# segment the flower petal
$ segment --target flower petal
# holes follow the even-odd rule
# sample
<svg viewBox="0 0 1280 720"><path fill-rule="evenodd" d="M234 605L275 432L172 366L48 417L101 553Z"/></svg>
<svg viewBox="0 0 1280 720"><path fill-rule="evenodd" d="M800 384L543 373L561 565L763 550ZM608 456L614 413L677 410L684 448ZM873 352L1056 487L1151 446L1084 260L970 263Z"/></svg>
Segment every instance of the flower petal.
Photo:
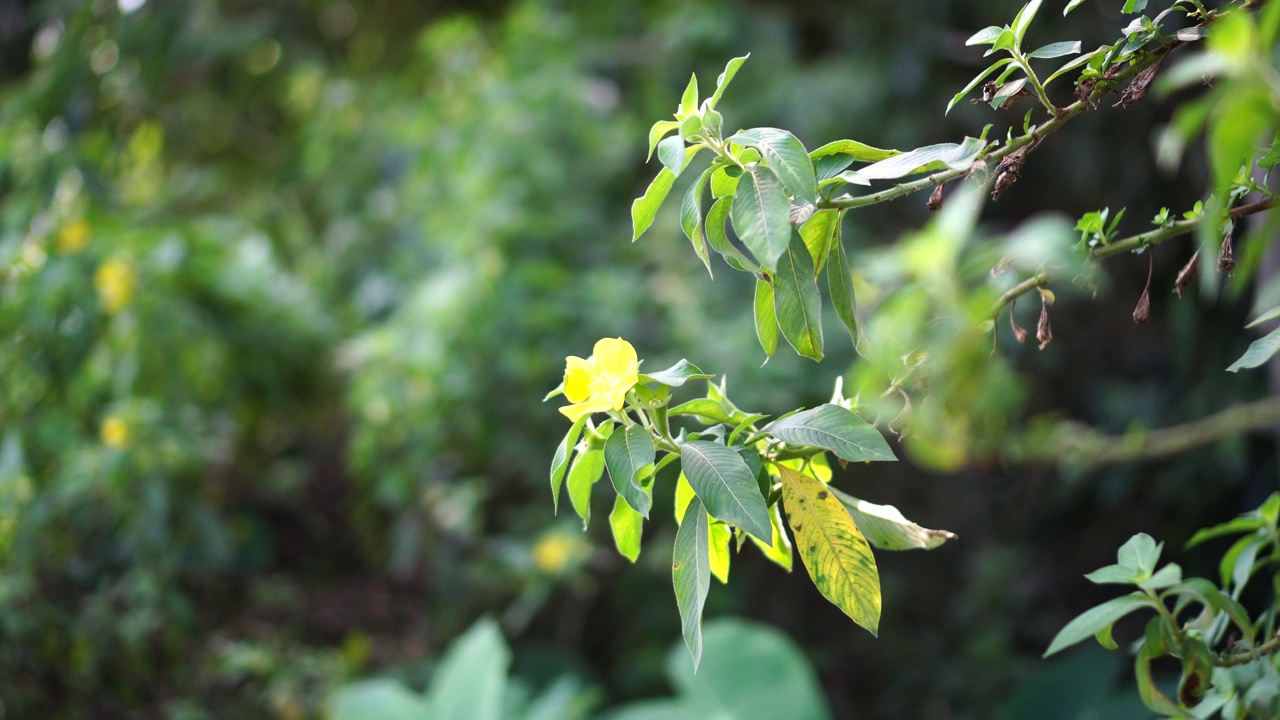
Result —
<svg viewBox="0 0 1280 720"><path fill-rule="evenodd" d="M619 377L623 377L638 372L638 357L634 346L622 338L605 338L598 341L593 348L593 359L600 370Z"/></svg>
<svg viewBox="0 0 1280 720"><path fill-rule="evenodd" d="M591 362L575 356L568 356L566 360L566 369L564 377L563 388L564 395L569 401L577 403L583 402L589 397L591 386L595 371Z"/></svg>
<svg viewBox="0 0 1280 720"><path fill-rule="evenodd" d="M582 417L597 412L603 412L610 409L610 405L606 402L599 399L593 399L586 402L582 402L558 408L560 412L572 421L575 422Z"/></svg>

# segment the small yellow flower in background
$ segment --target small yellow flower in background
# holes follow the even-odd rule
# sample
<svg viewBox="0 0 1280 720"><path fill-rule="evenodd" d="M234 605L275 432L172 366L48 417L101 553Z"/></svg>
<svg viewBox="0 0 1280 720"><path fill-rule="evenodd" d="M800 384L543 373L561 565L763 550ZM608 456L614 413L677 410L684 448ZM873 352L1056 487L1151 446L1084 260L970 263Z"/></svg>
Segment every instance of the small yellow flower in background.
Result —
<svg viewBox="0 0 1280 720"><path fill-rule="evenodd" d="M110 415L103 420L100 427L100 437L103 444L113 448L121 448L128 443L130 432L129 427L125 420L116 415Z"/></svg>
<svg viewBox="0 0 1280 720"><path fill-rule="evenodd" d="M111 259L102 264L94 274L94 285L98 293L101 306L108 314L115 314L128 305L133 298L137 282L135 271L127 261L120 259Z"/></svg>
<svg viewBox="0 0 1280 720"><path fill-rule="evenodd" d="M56 241L56 250L63 254L72 254L78 252L87 246L90 235L90 229L88 223L81 219L63 227L59 232Z"/></svg>
<svg viewBox="0 0 1280 720"><path fill-rule="evenodd" d="M635 348L628 342L620 338L606 338L598 341L593 348L593 355L587 359L571 356L567 357L563 386L564 395L573 404L559 408L560 412L574 422L585 415L612 410L621 410L626 394L638 382L638 358Z"/></svg>
<svg viewBox="0 0 1280 720"><path fill-rule="evenodd" d="M541 536L534 545L531 551L534 566L540 571L549 575L561 575L572 565L576 565L586 558L589 552L582 539L576 535L558 530L552 530Z"/></svg>

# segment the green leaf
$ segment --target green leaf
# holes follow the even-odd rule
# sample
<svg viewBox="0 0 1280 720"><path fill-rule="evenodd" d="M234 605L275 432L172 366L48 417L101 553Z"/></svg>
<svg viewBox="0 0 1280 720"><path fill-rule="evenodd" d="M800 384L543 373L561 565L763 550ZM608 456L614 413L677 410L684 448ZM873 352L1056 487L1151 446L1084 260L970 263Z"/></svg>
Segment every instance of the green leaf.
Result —
<svg viewBox="0 0 1280 720"><path fill-rule="evenodd" d="M1141 699L1148 708L1163 715L1176 717L1183 716L1182 709L1160 690L1153 679L1150 667L1151 661L1165 654L1167 649L1160 639L1160 626L1163 621L1158 617L1152 619L1147 625L1143 643L1135 660L1135 674Z"/></svg>
<svg viewBox="0 0 1280 720"><path fill-rule="evenodd" d="M1157 544L1152 537L1144 533L1137 533L1121 546L1117 552L1117 559L1120 566L1137 570L1144 576L1148 576L1153 572L1161 554L1163 543Z"/></svg>
<svg viewBox="0 0 1280 720"><path fill-rule="evenodd" d="M998 38L1005 28L997 26L988 26L969 37L965 42L965 46L982 45L991 44Z"/></svg>
<svg viewBox="0 0 1280 720"><path fill-rule="evenodd" d="M686 146L683 137L676 135L665 138L658 143L657 152L659 159L665 168L671 172L674 178L680 175L685 165L685 154Z"/></svg>
<svg viewBox="0 0 1280 720"><path fill-rule="evenodd" d="M619 494L615 499L614 507L610 515L610 526L617 550L623 556L633 563L637 561L640 554L644 518L632 508ZM649 488L644 488L645 493L649 494Z"/></svg>
<svg viewBox="0 0 1280 720"><path fill-rule="evenodd" d="M428 717L428 706L422 697L397 681L389 679L373 679L353 683L340 689L330 701L331 720L364 720L375 717L381 720L421 720Z"/></svg>
<svg viewBox="0 0 1280 720"><path fill-rule="evenodd" d="M1263 521L1258 516L1245 515L1214 526L1197 531L1187 542L1183 549L1190 549L1206 541L1219 537L1230 535L1256 532L1264 527Z"/></svg>
<svg viewBox="0 0 1280 720"><path fill-rule="evenodd" d="M815 275L821 272L825 266L831 249L832 240L838 233L842 214L839 210L829 209L815 212L799 229L800 236L809 252L815 267Z"/></svg>
<svg viewBox="0 0 1280 720"><path fill-rule="evenodd" d="M933 549L957 537L949 531L927 529L905 518L895 506L874 504L839 491L834 488L829 488L850 514L858 528L873 547L886 550Z"/></svg>
<svg viewBox="0 0 1280 720"><path fill-rule="evenodd" d="M1127 14L1134 14L1142 12L1145 8L1147 4L1147 0L1126 0L1121 12Z"/></svg>
<svg viewBox="0 0 1280 720"><path fill-rule="evenodd" d="M774 294L773 287L769 282L758 278L756 281L754 299L754 321L756 334L759 342L766 355L766 362L774 353L777 347L778 325L774 303Z"/></svg>
<svg viewBox="0 0 1280 720"><path fill-rule="evenodd" d="M725 223L729 216L733 202L733 197L723 197L716 201L708 212L705 225L707 239L711 247L722 256L729 265L738 270L755 273L759 273L759 268L731 243L724 229Z"/></svg>
<svg viewBox="0 0 1280 720"><path fill-rule="evenodd" d="M709 99L707 103L709 109L714 109L721 98L725 90L741 66L748 59L749 54L731 59L727 64L725 70L721 73L717 79L717 85L713 94Z"/></svg>
<svg viewBox="0 0 1280 720"><path fill-rule="evenodd" d="M1012 28L1015 34L1016 41L1016 45L1020 46L1027 29L1037 13L1042 3L1042 0L1031 0L1020 10L1013 23Z"/></svg>
<svg viewBox="0 0 1280 720"><path fill-rule="evenodd" d="M1070 0L1067 5L1064 9L1063 14L1064 17L1073 10L1084 2L1086 0Z"/></svg>
<svg viewBox="0 0 1280 720"><path fill-rule="evenodd" d="M773 284L774 302L777 324L786 340L801 355L820 362L823 356L823 339L821 323L821 297L814 278L814 271L810 255L798 233L792 232L792 241L779 259Z"/></svg>
<svg viewBox="0 0 1280 720"><path fill-rule="evenodd" d="M876 148L857 141L847 140L838 140L822 146L809 154L810 158L814 160L831 155L841 154L851 156L854 161L865 162L877 162L901 153L897 150Z"/></svg>
<svg viewBox="0 0 1280 720"><path fill-rule="evenodd" d="M1252 572L1254 562L1263 540L1257 536L1244 536L1237 540L1220 559L1219 567L1221 584L1224 588L1234 585L1237 591L1246 584Z"/></svg>
<svg viewBox="0 0 1280 720"><path fill-rule="evenodd" d="M734 165L722 165L715 168L710 181L710 185L713 198L719 199L732 196L735 192L741 176L741 169ZM738 170L737 174L730 174L730 167Z"/></svg>
<svg viewBox="0 0 1280 720"><path fill-rule="evenodd" d="M553 497L554 512L558 515L558 503L563 479L569 464L570 454L577 442L588 416L583 416L573 423L571 427L555 451L550 472L550 480Z"/></svg>
<svg viewBox="0 0 1280 720"><path fill-rule="evenodd" d="M839 226L831 248L831 253L827 268L828 289L836 314L848 331L855 348L861 352L866 346L866 333L856 310L856 297L848 260L843 247Z"/></svg>
<svg viewBox="0 0 1280 720"><path fill-rule="evenodd" d="M985 146L985 142L976 138L966 137L962 144L945 143L926 146L865 167L855 171L847 172L841 175L842 179L852 176L863 180L886 179L895 179L907 175L949 168L953 170L968 170Z"/></svg>
<svg viewBox="0 0 1280 720"><path fill-rule="evenodd" d="M654 462L655 452L650 433L640 425L632 425L614 432L606 441L604 448L605 463L616 491L634 509L647 520L651 503L650 498L637 481L637 476L641 470Z"/></svg>
<svg viewBox="0 0 1280 720"><path fill-rule="evenodd" d="M674 588L682 625L682 634L693 659L695 671L701 659L702 649L702 613L710 585L709 540L709 526L705 509L699 499L694 498L686 511L687 518L692 511L691 521L681 523L675 538L672 571Z"/></svg>
<svg viewBox="0 0 1280 720"><path fill-rule="evenodd" d="M825 484L813 477L779 465L782 480L783 502L800 556L815 585L823 595L859 625L877 636L881 612L881 597L879 576L874 557L869 545L842 504L831 493Z"/></svg>
<svg viewBox="0 0 1280 720"><path fill-rule="evenodd" d="M1108 47L1104 46L1095 50L1075 58L1064 65L1054 72L1044 81L1043 86L1047 86L1051 81L1069 71L1087 63L1097 55L1102 52L1106 51Z"/></svg>
<svg viewBox="0 0 1280 720"><path fill-rule="evenodd" d="M681 467L691 486L713 517L732 524L761 539L767 541L771 536L767 507L757 485L755 475L740 454L722 444L708 441L691 441L680 446Z"/></svg>
<svg viewBox="0 0 1280 720"><path fill-rule="evenodd" d="M1088 610L1075 618L1059 631L1052 641L1042 657L1047 657L1093 636L1098 632L1113 625L1117 620L1142 607L1151 607L1152 600L1145 593L1136 592L1116 598Z"/></svg>
<svg viewBox="0 0 1280 720"><path fill-rule="evenodd" d="M730 543L732 536L732 531L726 523L718 522L709 522L709 564L711 574L723 584L727 584L729 580L730 560L731 560Z"/></svg>
<svg viewBox="0 0 1280 720"><path fill-rule="evenodd" d="M573 508L582 519L584 529L588 526L590 518L590 499L593 486L602 476L605 468L604 454L602 449L591 449L576 455L568 475L568 493Z"/></svg>
<svg viewBox="0 0 1280 720"><path fill-rule="evenodd" d="M1280 306L1277 306L1263 313L1244 327L1251 328L1263 323L1280 317Z"/></svg>
<svg viewBox="0 0 1280 720"><path fill-rule="evenodd" d="M696 496L692 488L689 484L686 476L682 470L679 474L676 486L674 492L674 514L678 525L682 522L688 505Z"/></svg>
<svg viewBox="0 0 1280 720"><path fill-rule="evenodd" d="M1029 58L1039 58L1046 59L1059 57L1079 53L1083 44L1079 41L1062 41L1048 44L1031 52L1026 56Z"/></svg>
<svg viewBox="0 0 1280 720"><path fill-rule="evenodd" d="M949 103L944 114L948 114L951 109L980 83L996 70L1012 62L1012 58L1001 58L989 66L970 81L960 92L955 95Z"/></svg>
<svg viewBox="0 0 1280 720"><path fill-rule="evenodd" d="M1143 580L1143 575L1135 569L1118 565L1109 565L1087 574L1083 577L1096 584L1135 584Z"/></svg>
<svg viewBox="0 0 1280 720"><path fill-rule="evenodd" d="M1148 590L1159 590L1176 585L1182 581L1182 572L1180 566L1174 563L1169 563L1146 579L1138 584L1140 588Z"/></svg>
<svg viewBox="0 0 1280 720"><path fill-rule="evenodd" d="M788 131L765 127L742 131L730 137L727 141L748 147L755 147L760 153L763 161L773 172L791 195L803 201L813 203L816 197L816 179L812 163L803 144Z"/></svg>
<svg viewBox="0 0 1280 720"><path fill-rule="evenodd" d="M805 445L827 449L848 462L873 461L892 461L896 459L884 438L876 428L868 423L851 410L832 404L825 404L781 419L764 428L772 436L793 445Z"/></svg>
<svg viewBox="0 0 1280 720"><path fill-rule="evenodd" d="M674 365L666 369L649 374L639 374L639 383L656 382L671 387L682 387L688 380L699 379L708 379L715 376L703 372L696 366L690 363L686 359L682 359Z"/></svg>
<svg viewBox="0 0 1280 720"><path fill-rule="evenodd" d="M670 132L679 128L681 124L677 121L671 120L662 120L654 123L649 132L649 142L648 153L646 157L646 162L651 159L655 149L659 142Z"/></svg>
<svg viewBox="0 0 1280 720"><path fill-rule="evenodd" d="M681 404L669 410L669 415L673 416L680 415L692 415L707 422L707 424L722 423L730 425L735 424L733 413L726 408L720 401L708 398L697 398Z"/></svg>
<svg viewBox="0 0 1280 720"><path fill-rule="evenodd" d="M1255 368L1265 363L1278 352L1280 352L1280 328L1253 342L1244 354L1226 370L1230 372L1236 372L1243 368Z"/></svg>
<svg viewBox="0 0 1280 720"><path fill-rule="evenodd" d="M436 720L502 720L508 668L510 664L510 652L497 626L493 621L486 619L478 622L461 637L454 641L440 661L433 675L427 698L429 710L424 716Z"/></svg>
<svg viewBox="0 0 1280 720"><path fill-rule="evenodd" d="M780 255L785 253L790 240L792 227L789 221L789 201L778 178L767 168L757 166L746 172L736 191L730 214L733 229L761 266L770 272L774 272Z"/></svg>
<svg viewBox="0 0 1280 720"><path fill-rule="evenodd" d="M696 74L692 74L691 79L682 96L679 109L682 116L690 115L696 113L698 109L698 84Z"/></svg>
<svg viewBox="0 0 1280 720"><path fill-rule="evenodd" d="M791 541L782 527L781 515L778 504L769 509L772 529L772 543L765 543L751 535L747 536L760 550L764 556L790 573L793 566L793 558Z"/></svg>
<svg viewBox="0 0 1280 720"><path fill-rule="evenodd" d="M706 238L703 231L703 220L701 208L701 197L714 169L709 167L699 177L696 182L691 185L685 195L682 203L680 223L685 234L689 239L697 256L703 263L710 275L714 276L711 266L709 253Z"/></svg>
<svg viewBox="0 0 1280 720"><path fill-rule="evenodd" d="M638 240L654 221L657 212L673 186L676 176L664 166L646 190L643 196L633 201L631 211L633 226L633 241Z"/></svg>

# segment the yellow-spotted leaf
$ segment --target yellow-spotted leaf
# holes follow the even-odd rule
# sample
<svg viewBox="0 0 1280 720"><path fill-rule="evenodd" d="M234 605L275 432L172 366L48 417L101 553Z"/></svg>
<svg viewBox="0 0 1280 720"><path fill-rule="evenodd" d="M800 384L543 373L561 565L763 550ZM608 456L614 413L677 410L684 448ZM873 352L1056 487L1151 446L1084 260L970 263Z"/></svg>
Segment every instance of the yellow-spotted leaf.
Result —
<svg viewBox="0 0 1280 720"><path fill-rule="evenodd" d="M786 515L802 560L819 591L859 625L877 636L881 612L881 596L878 572L871 548L842 504L821 481L787 467L779 466Z"/></svg>

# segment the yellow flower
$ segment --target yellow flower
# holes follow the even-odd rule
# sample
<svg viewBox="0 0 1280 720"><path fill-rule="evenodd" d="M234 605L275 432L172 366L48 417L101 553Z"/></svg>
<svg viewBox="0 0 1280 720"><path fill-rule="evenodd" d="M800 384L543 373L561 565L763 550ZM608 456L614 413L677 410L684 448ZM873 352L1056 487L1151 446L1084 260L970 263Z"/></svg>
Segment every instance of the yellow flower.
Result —
<svg viewBox="0 0 1280 720"><path fill-rule="evenodd" d="M56 249L63 254L72 254L78 252L87 246L90 235L89 224L82 219L74 222L64 227L59 231L56 242Z"/></svg>
<svg viewBox="0 0 1280 720"><path fill-rule="evenodd" d="M561 575L572 566L581 562L588 554L582 540L578 537L559 530L553 530L543 535L534 544L531 551L533 563L538 570L549 575Z"/></svg>
<svg viewBox="0 0 1280 720"><path fill-rule="evenodd" d="M129 439L130 432L129 427L125 420L116 415L110 415L102 421L100 429L100 437L103 444L109 447L118 448L125 446Z"/></svg>
<svg viewBox="0 0 1280 720"><path fill-rule="evenodd" d="M99 296L100 304L107 313L115 314L128 305L132 299L136 288L136 275L131 265L123 259L111 259L101 265L94 274L94 284Z"/></svg>
<svg viewBox="0 0 1280 720"><path fill-rule="evenodd" d="M566 368L563 385L564 395L573 404L559 408L560 412L573 421L591 413L622 409L626 394L638 381L638 359L635 347L621 338L606 338L598 341L593 348L593 354L588 360L573 356L566 357Z"/></svg>

